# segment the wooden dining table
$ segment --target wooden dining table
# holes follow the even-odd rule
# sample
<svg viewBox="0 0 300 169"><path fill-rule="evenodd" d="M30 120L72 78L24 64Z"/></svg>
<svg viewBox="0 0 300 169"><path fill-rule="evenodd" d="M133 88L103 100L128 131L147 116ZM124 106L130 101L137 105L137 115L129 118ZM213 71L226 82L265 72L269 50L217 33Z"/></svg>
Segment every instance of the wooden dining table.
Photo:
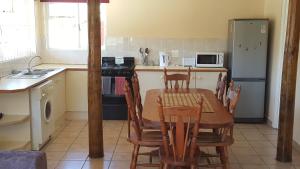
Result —
<svg viewBox="0 0 300 169"><path fill-rule="evenodd" d="M215 96L213 92L209 90L205 89L176 89L178 90L172 89L152 89L147 91L145 99L143 112L142 114L144 119L150 120L152 121L159 122L160 120L159 114L157 108L157 102L158 96L161 96L163 104L163 107L178 106L197 106L197 101L200 96L203 100L202 113L200 123L200 129L216 129L220 128L229 127L233 125L234 121L232 116L222 104ZM176 134L176 141L178 144L177 150L179 154L183 154L183 149L180 145L184 144L184 126L178 127L176 124L176 133L181 133L180 135Z"/></svg>
<svg viewBox="0 0 300 169"><path fill-rule="evenodd" d="M231 126L234 122L233 117L215 96L211 90L203 89L177 89L179 90L171 89L152 89L147 91L145 99L143 112L142 114L144 119L155 121L159 122L160 120L159 114L157 111L157 100L158 96L171 97L169 96L178 97L175 95L180 95L181 100L187 99L192 100L187 97L193 97L195 101L189 101L195 103L188 103L188 101L182 101L182 103L177 103L181 101L178 99L173 99L173 103L163 103L163 106L171 106L165 104L171 104L179 106L182 105L195 105L196 97L199 96L203 98L203 109L201 118L200 123L200 128L210 129L214 129ZM190 96L195 95L197 96Z"/></svg>

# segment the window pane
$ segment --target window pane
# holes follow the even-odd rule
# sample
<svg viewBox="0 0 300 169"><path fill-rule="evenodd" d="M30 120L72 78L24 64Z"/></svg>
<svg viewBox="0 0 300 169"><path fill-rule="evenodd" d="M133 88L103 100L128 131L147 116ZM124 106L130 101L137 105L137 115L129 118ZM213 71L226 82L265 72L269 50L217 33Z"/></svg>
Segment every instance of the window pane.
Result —
<svg viewBox="0 0 300 169"><path fill-rule="evenodd" d="M60 49L77 49L78 47L79 41L78 36L79 32L78 25L78 4L64 3L56 3L52 4L49 4L48 28L48 44L49 48Z"/></svg>
<svg viewBox="0 0 300 169"><path fill-rule="evenodd" d="M87 25L88 20L87 5L86 3L48 3L48 20L47 24L48 30L48 47L54 49L79 50L87 50L88 46L88 23ZM106 25L106 16L105 5L101 4L101 28L102 26L101 34L102 44L104 44L105 29Z"/></svg>
<svg viewBox="0 0 300 169"><path fill-rule="evenodd" d="M87 4L80 4L79 7L79 13L80 35L80 48L83 49L87 49L88 47L88 26L87 21L88 23L87 8Z"/></svg>
<svg viewBox="0 0 300 169"><path fill-rule="evenodd" d="M11 12L4 12L0 10L0 62L14 59L22 57L33 56L35 55L36 48L35 43L35 25L34 18L35 20L34 13L34 1L30 0L4 0L0 0L0 6L5 5L11 4Z"/></svg>

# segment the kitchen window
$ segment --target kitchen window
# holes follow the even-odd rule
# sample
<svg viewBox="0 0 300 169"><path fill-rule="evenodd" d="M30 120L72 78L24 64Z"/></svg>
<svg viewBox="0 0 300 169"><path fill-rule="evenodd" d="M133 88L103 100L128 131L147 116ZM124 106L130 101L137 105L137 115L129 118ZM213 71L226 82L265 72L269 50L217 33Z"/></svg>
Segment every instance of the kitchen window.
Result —
<svg viewBox="0 0 300 169"><path fill-rule="evenodd" d="M34 6L34 0L1 0L0 3L0 62L12 60L19 58L32 56L36 55L35 23Z"/></svg>
<svg viewBox="0 0 300 169"><path fill-rule="evenodd" d="M65 50L87 50L88 46L88 26L87 22L88 18L87 13L87 3L47 3L45 7L46 15L46 40L47 38L46 46L48 49ZM101 34L101 45L104 49L104 42L106 22L106 11L105 4L100 5L101 11L101 29L102 27Z"/></svg>

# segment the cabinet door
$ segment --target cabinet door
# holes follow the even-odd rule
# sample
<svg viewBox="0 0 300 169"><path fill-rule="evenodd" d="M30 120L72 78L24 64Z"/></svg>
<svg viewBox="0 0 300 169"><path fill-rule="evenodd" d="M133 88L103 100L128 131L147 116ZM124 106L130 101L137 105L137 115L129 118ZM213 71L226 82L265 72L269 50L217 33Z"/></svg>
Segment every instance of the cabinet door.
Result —
<svg viewBox="0 0 300 169"><path fill-rule="evenodd" d="M208 89L214 92L215 92L218 76L220 72L196 72L196 77L195 75L196 81L196 88L199 88ZM228 73L223 72L225 73L223 73L222 72L223 76Z"/></svg>
<svg viewBox="0 0 300 169"><path fill-rule="evenodd" d="M148 72L138 71L137 73L138 75L140 87L140 90L142 101L143 104L144 102L147 90L154 89L164 88L163 72Z"/></svg>
<svg viewBox="0 0 300 169"><path fill-rule="evenodd" d="M61 120L61 117L62 119L65 112L66 93L65 90L65 73L62 73L56 76L52 79L54 83L54 87L53 94L54 98L53 101L53 105L54 119L57 120Z"/></svg>
<svg viewBox="0 0 300 169"><path fill-rule="evenodd" d="M88 78L87 71L67 71L66 76L66 111L85 112L89 111L88 110L88 92L87 94L88 88Z"/></svg>

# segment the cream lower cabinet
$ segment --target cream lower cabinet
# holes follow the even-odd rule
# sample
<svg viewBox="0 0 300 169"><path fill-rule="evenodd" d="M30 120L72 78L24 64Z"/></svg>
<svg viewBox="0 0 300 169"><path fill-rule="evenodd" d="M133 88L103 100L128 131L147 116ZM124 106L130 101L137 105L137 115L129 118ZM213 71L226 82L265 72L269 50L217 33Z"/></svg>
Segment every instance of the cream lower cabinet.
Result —
<svg viewBox="0 0 300 169"><path fill-rule="evenodd" d="M164 88L163 72L161 71L137 71L138 76L140 85L140 91L142 99L142 103L144 103L144 101L146 94L147 90L154 89L160 89ZM216 86L218 76L220 72L191 72L190 88L200 88L212 90L214 93ZM227 73L226 72L222 72L223 76ZM175 73L177 72L172 72Z"/></svg>
<svg viewBox="0 0 300 169"><path fill-rule="evenodd" d="M164 88L163 72L158 72L142 71L138 71L137 73L138 75L140 87L140 91L142 100L142 103L144 103L144 100L146 95L146 91L151 89Z"/></svg>
<svg viewBox="0 0 300 169"><path fill-rule="evenodd" d="M147 90L154 89L161 89L165 88L163 76L164 76L164 73L161 71L137 71L138 76L140 85L140 91L142 99L142 103L144 103L144 99L146 95ZM195 74L193 71L191 74L190 88L195 88ZM181 72L175 72L175 71L171 73L173 74L174 73L183 73Z"/></svg>
<svg viewBox="0 0 300 169"><path fill-rule="evenodd" d="M88 88L88 72L86 71L67 71L66 74L66 111L71 112L87 112L88 110L88 92L87 94Z"/></svg>
<svg viewBox="0 0 300 169"><path fill-rule="evenodd" d="M214 92L215 92L217 80L220 72L195 72L195 87L198 88L208 89ZM227 73L226 72L222 72L223 76Z"/></svg>
<svg viewBox="0 0 300 169"><path fill-rule="evenodd" d="M64 72L57 75L50 79L52 80L54 84L53 97L53 112L55 123L55 128L58 129L64 126L65 113L66 109L66 99L65 92L66 94L65 87L65 72Z"/></svg>

